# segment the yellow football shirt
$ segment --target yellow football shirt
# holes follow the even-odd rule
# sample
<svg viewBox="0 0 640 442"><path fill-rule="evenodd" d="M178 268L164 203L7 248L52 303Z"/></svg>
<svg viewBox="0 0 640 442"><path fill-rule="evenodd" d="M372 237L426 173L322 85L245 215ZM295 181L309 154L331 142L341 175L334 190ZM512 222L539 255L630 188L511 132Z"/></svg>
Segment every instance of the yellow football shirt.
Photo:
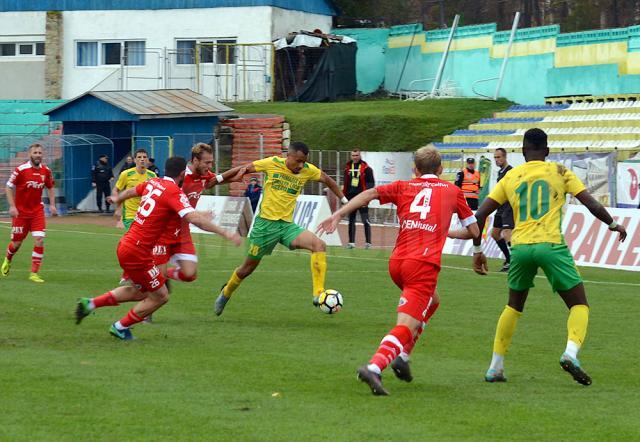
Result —
<svg viewBox="0 0 640 442"><path fill-rule="evenodd" d="M143 174L138 173L135 167L122 171L116 183L116 187L121 191L137 186L137 185L157 176L154 172L147 170ZM141 198L139 197L135 197L129 199L124 202L122 215L123 219L133 219L138 209Z"/></svg>
<svg viewBox="0 0 640 442"><path fill-rule="evenodd" d="M513 245L521 244L550 243L560 244L564 241L561 231L562 215L562 210L566 200L566 194L576 195L585 190L585 186L575 174L558 163L541 161L531 161L510 170L497 184L488 197L501 204L509 202L513 210L515 225L511 241Z"/></svg>
<svg viewBox="0 0 640 442"><path fill-rule="evenodd" d="M261 204L258 210L258 215L262 218L270 220L283 220L288 222L292 221L297 198L300 194L306 182L310 180L317 181L321 178L321 170L310 163L306 163L299 174L295 174L288 169L285 164L285 158L274 156L252 162L257 172L265 172L264 187Z"/></svg>

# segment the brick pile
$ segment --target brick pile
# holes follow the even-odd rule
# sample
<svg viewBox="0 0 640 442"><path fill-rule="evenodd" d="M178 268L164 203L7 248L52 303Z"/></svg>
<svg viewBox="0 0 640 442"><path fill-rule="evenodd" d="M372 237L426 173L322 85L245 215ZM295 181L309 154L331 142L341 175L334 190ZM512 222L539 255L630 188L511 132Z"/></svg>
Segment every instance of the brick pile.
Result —
<svg viewBox="0 0 640 442"><path fill-rule="evenodd" d="M283 116L271 115L262 115L224 120L220 124L231 128L233 133L232 152L232 167L240 166L265 157L281 155L286 143L286 139L283 135L286 123ZM245 182L230 183L230 196L243 196L250 176L246 175ZM263 138L262 153L260 146L260 133ZM259 174L255 175L260 179Z"/></svg>

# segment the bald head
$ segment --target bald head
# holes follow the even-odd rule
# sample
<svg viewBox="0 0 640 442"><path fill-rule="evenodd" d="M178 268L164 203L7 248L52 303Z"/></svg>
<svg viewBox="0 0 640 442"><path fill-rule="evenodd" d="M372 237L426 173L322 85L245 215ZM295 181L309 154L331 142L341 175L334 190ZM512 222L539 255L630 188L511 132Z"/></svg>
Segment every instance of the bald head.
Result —
<svg viewBox="0 0 640 442"><path fill-rule="evenodd" d="M415 156L415 164L416 168L420 174L431 174L440 175L442 171L441 166L441 158L440 154L436 148L428 146L426 146L417 150Z"/></svg>

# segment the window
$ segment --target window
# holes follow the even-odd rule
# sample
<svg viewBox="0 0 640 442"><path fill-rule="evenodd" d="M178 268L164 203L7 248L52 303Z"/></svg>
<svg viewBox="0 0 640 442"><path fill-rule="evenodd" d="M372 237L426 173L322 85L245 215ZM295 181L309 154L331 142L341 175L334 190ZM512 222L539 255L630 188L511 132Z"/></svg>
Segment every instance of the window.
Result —
<svg viewBox="0 0 640 442"><path fill-rule="evenodd" d="M132 66L145 66L145 41L125 41L124 45L125 65Z"/></svg>
<svg viewBox="0 0 640 442"><path fill-rule="evenodd" d="M0 57L20 57L25 56L27 57L37 55L41 56L44 55L44 43L26 42L8 42L6 43L0 43Z"/></svg>
<svg viewBox="0 0 640 442"><path fill-rule="evenodd" d="M76 66L98 66L98 46L97 42L77 42L77 55Z"/></svg>
<svg viewBox="0 0 640 442"><path fill-rule="evenodd" d="M121 42L115 43L102 43L102 56L101 60L103 65L121 65Z"/></svg>
<svg viewBox="0 0 640 442"><path fill-rule="evenodd" d="M216 40L218 44L216 54L216 63L221 64L235 64L235 54L236 48L235 44L238 42L236 40L226 39Z"/></svg>
<svg viewBox="0 0 640 442"><path fill-rule="evenodd" d="M145 53L146 41L111 41L103 42L92 41L88 42L76 42L77 51L76 66L108 66L121 65L124 56L124 64L128 66L144 66L146 60Z"/></svg>
<svg viewBox="0 0 640 442"><path fill-rule="evenodd" d="M30 43L26 44L19 44L19 54L22 55L33 55L34 51L34 45Z"/></svg>
<svg viewBox="0 0 640 442"><path fill-rule="evenodd" d="M195 64L195 50L196 40L183 40L181 41L177 41L177 64Z"/></svg>
<svg viewBox="0 0 640 442"><path fill-rule="evenodd" d="M215 49L215 41L201 41L200 52L200 63L213 63L213 56Z"/></svg>
<svg viewBox="0 0 640 442"><path fill-rule="evenodd" d="M16 54L16 47L15 43L3 43L1 44L0 45L0 56L15 56Z"/></svg>
<svg viewBox="0 0 640 442"><path fill-rule="evenodd" d="M236 49L237 39L203 39L201 40L177 40L177 51L176 64L195 64L196 61L195 56L196 47L199 48L199 63L236 64Z"/></svg>

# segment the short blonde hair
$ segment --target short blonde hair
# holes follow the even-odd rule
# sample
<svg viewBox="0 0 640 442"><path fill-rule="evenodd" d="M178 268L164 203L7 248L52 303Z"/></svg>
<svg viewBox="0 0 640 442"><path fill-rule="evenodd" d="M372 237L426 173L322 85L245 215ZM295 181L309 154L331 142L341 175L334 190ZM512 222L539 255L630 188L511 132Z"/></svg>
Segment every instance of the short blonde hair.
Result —
<svg viewBox="0 0 640 442"><path fill-rule="evenodd" d="M426 146L417 150L415 156L415 165L417 170L422 174L435 174L438 170L441 165L441 158L440 154L436 148L430 146Z"/></svg>
<svg viewBox="0 0 640 442"><path fill-rule="evenodd" d="M33 148L39 147L44 150L44 148L45 148L43 144L37 142L35 143L34 143L29 146L29 150L31 150Z"/></svg>
<svg viewBox="0 0 640 442"><path fill-rule="evenodd" d="M191 152L191 156L192 160L197 158L199 160L201 159L202 155L204 152L208 153L213 154L213 150L211 146L205 143L197 143L197 144L193 146Z"/></svg>

